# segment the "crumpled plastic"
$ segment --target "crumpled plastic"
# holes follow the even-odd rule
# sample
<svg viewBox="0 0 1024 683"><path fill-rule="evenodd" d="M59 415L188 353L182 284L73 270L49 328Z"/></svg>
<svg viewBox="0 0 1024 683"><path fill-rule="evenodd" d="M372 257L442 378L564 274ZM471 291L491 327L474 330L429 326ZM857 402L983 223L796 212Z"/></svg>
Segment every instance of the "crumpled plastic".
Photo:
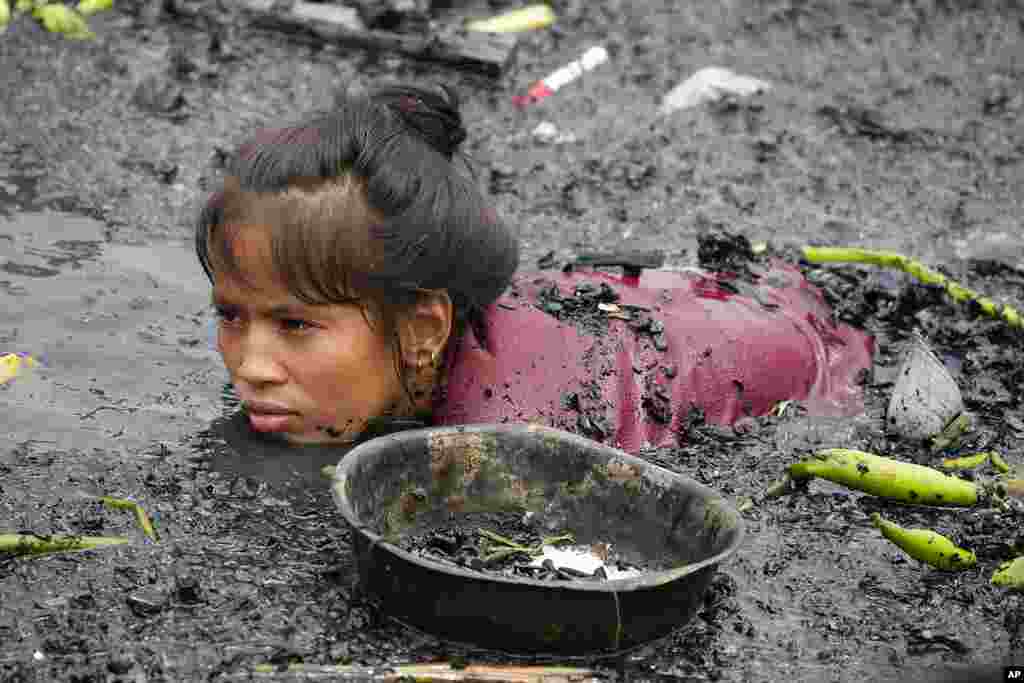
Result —
<svg viewBox="0 0 1024 683"><path fill-rule="evenodd" d="M661 115L666 115L678 110L696 107L708 103L717 101L729 95L742 97L758 94L772 88L769 82L748 76L736 74L731 70L719 67L706 67L698 71L685 81L675 87L666 94L660 109Z"/></svg>

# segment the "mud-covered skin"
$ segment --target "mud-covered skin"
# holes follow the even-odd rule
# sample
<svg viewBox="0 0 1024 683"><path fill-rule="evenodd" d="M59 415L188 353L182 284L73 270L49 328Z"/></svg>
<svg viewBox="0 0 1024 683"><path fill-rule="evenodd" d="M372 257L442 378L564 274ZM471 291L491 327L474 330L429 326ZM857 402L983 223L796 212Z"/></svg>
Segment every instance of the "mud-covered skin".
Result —
<svg viewBox="0 0 1024 683"><path fill-rule="evenodd" d="M1011 59L1023 39L1019 13L999 3L947 12L944 3L773 2L751 11L741 2L637 3L556 2L558 29L523 35L517 68L498 83L353 50L314 50L240 32L231 48L240 60L220 62L205 55L208 36L163 23L142 30L118 12L91 18L98 42L65 41L17 19L0 43L0 212L45 205L101 218L103 251L133 241L188 240L193 208L223 151L254 125L330 104L334 87L352 76L445 77L465 89L470 152L482 165L500 210L521 230L524 267L554 249L559 260L606 243L668 250L670 266L695 264L698 229L719 223L759 240L852 244L903 251L1019 308L1024 300L1024 241L1019 237L1024 151L1020 130L1022 75ZM35 413L28 402L7 415L0 455L0 519L9 531L135 536L129 548L0 562L0 680L224 680L262 661L401 663L467 655L382 619L352 588L353 562L328 492L315 473L339 454L304 452L286 460L251 446L235 454L199 431L225 406L215 360L192 351L201 338L202 291L184 303L140 276L79 290L54 322L2 318L0 344L28 350L103 326L130 331L123 349L58 353L46 382L21 388L67 410ZM1024 661L1024 602L988 581L1018 537L1022 520L982 509L941 511L890 506L816 481L809 492L761 504L745 514L749 534L744 549L716 580L699 618L668 640L633 653L622 665L638 680L685 676L726 680L944 680L936 669L961 660L987 667L1004 659ZM998 449L1011 465L1022 465L1021 343L998 321L979 319L935 293L873 269L830 267L807 271L829 294L840 316L879 335L879 352L864 419L761 418L728 430L691 423L688 447L647 456L734 497L756 497L794 460L815 448L846 447L933 464L924 453L885 439L881 424L907 330L917 324L961 384L978 426L964 452ZM655 121L658 98L696 68L718 64L776 82L776 89L751 103L729 102ZM978 554L977 568L953 575L923 570L878 536L867 518L875 511L902 525L932 528ZM510 97L599 42L610 47L612 61L525 112L512 109ZM185 104L163 115L141 112L133 103L136 83L173 65ZM147 546L129 516L73 497L76 490L137 498L151 514L162 542ZM42 278L2 271L0 310L45 290ZM580 138L578 145L539 146L529 133L543 119ZM183 48L194 69L165 54ZM879 112L873 117L846 105L846 99ZM20 229L2 223L0 244ZM38 266L73 273L73 263Z"/></svg>

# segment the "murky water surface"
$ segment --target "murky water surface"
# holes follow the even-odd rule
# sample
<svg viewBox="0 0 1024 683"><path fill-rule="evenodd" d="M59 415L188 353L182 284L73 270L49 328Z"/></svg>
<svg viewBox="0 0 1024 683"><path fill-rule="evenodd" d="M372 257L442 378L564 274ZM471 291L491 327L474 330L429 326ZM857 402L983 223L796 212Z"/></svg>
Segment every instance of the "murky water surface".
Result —
<svg viewBox="0 0 1024 683"><path fill-rule="evenodd" d="M693 264L697 231L716 222L760 240L845 244L902 250L1020 307L1024 299L1024 239L1020 229L1024 184L1020 13L1003 4L947 12L940 3L831 3L773 2L750 11L746 3L558 3L559 30L524 35L516 67L499 83L357 51L308 49L258 34L237 39L238 61L218 63L196 47L193 58L216 75L181 79L187 115L174 121L137 111L130 96L144 75L165 73L172 48L206 44L207 35L166 23L138 30L129 16L113 13L96 24L101 40L87 45L62 42L19 19L0 45L0 350L37 354L45 365L0 388L0 531L130 536L132 544L97 552L0 561L0 677L18 680L218 680L243 678L255 663L373 664L496 657L436 641L386 620L355 590L347 536L318 472L343 454L335 449L295 449L253 437L233 415L236 403L210 339L207 282L191 251L189 221L211 178L216 152L256 125L330 103L333 91L357 76L443 77L464 88L471 151L503 212L521 230L524 267L546 253L621 244L668 249L672 265ZM1007 555L1023 520L986 511L884 510L903 524L933 527L978 552L979 568L956 575L923 569L882 540L866 521L879 504L836 487L815 484L808 495L766 503L745 514L750 529L744 550L719 576L698 619L666 641L631 654L622 665L634 678L753 681L938 680L951 663L1021 662L1024 605L987 584L992 570ZM978 447L998 447L1012 463L1022 464L1021 341L955 307L938 307L887 323L879 310L906 290L905 279L851 269L817 275L839 305L880 337L878 366L866 416L846 421L793 418L762 423L741 434L713 430L681 451L650 456L733 497L756 496L796 457L823 446L856 447L926 460L885 440L880 419L906 331L921 327L962 384L969 407L980 415ZM715 64L772 80L776 87L763 97L656 118L658 97L698 67ZM610 46L614 59L546 102L521 112L509 106L511 96L597 42ZM877 111L890 128L928 133L917 146L871 133L854 113L836 125L820 107L852 103ZM102 508L90 496L134 497L150 511L161 537L155 545L141 536L128 513ZM544 119L577 136L576 144L547 146L529 134ZM1003 267L985 270L977 259L997 259Z"/></svg>

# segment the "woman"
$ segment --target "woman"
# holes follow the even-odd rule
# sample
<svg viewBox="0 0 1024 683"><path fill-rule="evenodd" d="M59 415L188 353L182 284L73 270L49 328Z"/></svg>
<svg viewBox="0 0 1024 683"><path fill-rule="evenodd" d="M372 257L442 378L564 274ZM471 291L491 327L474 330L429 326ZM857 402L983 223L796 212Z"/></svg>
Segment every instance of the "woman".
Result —
<svg viewBox="0 0 1024 683"><path fill-rule="evenodd" d="M452 91L396 86L342 98L334 111L293 127L260 131L237 151L222 187L203 209L196 231L197 253L211 281L220 324L217 342L252 428L297 443L348 443L370 434L380 418L440 425L482 422L539 421L634 451L644 444L671 445L694 409L718 424L765 413L778 401L797 398L819 413L848 413L860 410L859 376L871 366L871 340L860 332L833 323L821 296L795 269L781 264L748 277L657 271L621 278L598 273L514 274L519 256L517 242L483 198L456 152L466 135Z"/></svg>

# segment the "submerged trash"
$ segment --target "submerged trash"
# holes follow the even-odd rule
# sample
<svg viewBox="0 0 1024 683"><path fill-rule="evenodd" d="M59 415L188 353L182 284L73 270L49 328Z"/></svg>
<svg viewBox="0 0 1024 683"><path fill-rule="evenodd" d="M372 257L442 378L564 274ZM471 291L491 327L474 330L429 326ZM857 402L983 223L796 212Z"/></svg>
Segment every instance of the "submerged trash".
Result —
<svg viewBox="0 0 1024 683"><path fill-rule="evenodd" d="M737 74L728 69L717 67L706 67L698 71L685 81L674 87L665 96L659 112L664 116L678 110L695 107L719 100L730 95L742 97L761 93L769 89L772 85L766 81L751 77Z"/></svg>
<svg viewBox="0 0 1024 683"><path fill-rule="evenodd" d="M1024 591L1024 556L1005 562L1001 564L991 578L990 584L1004 587L1014 590Z"/></svg>
<svg viewBox="0 0 1024 683"><path fill-rule="evenodd" d="M979 488L973 483L931 468L850 449L825 449L814 454L812 458L790 465L787 473L795 480L817 477L880 497L909 504L945 506L972 506L978 503Z"/></svg>
<svg viewBox="0 0 1024 683"><path fill-rule="evenodd" d="M959 387L949 372L921 337L915 336L900 371L899 376L891 396L887 412L887 428L901 438L917 441L929 440L944 431L964 410L964 404Z"/></svg>
<svg viewBox="0 0 1024 683"><path fill-rule="evenodd" d="M37 367L39 363L35 358L27 354L19 353L7 353L0 356L0 385L1 385L16 377L26 369Z"/></svg>
<svg viewBox="0 0 1024 683"><path fill-rule="evenodd" d="M894 543L913 558L937 568L949 571L955 571L967 569L975 565L977 560L973 552L960 548L947 538L933 531L925 529L906 529L881 517L879 513L873 513L870 518L874 526L880 530L883 536Z"/></svg>
<svg viewBox="0 0 1024 683"><path fill-rule="evenodd" d="M10 7L7 0L0 0L0 34L5 32L10 21L11 13Z"/></svg>
<svg viewBox="0 0 1024 683"><path fill-rule="evenodd" d="M537 29L546 27L554 23L556 17L551 7L545 4L538 4L525 7L487 19L468 22L466 28L471 31L496 33L517 32Z"/></svg>
<svg viewBox="0 0 1024 683"><path fill-rule="evenodd" d="M609 55L606 49L600 46L590 48L578 59L552 73L532 86L525 96L517 96L513 98L513 105L522 106L546 98L592 69L608 61Z"/></svg>

